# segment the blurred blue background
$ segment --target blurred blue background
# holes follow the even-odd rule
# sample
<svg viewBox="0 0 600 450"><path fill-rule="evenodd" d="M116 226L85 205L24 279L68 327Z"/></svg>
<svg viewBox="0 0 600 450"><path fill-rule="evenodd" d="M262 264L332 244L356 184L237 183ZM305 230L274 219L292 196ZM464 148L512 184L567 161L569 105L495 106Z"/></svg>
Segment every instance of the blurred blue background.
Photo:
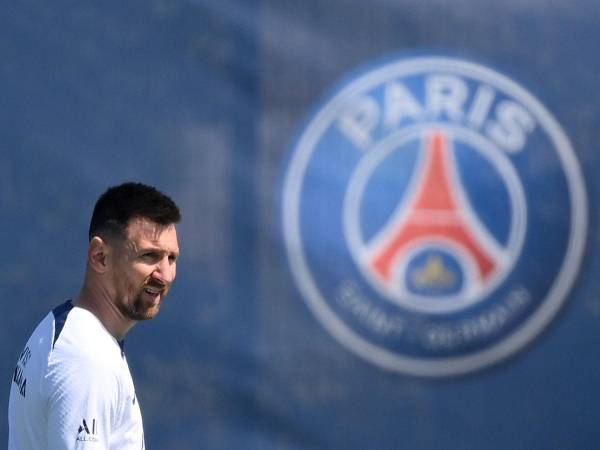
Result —
<svg viewBox="0 0 600 450"><path fill-rule="evenodd" d="M182 252L177 281L157 320L137 325L128 335L127 353L141 403L148 449L579 449L599 447L600 362L597 349L600 345L600 243L596 232L600 186L599 70L600 4L594 0L508 0L501 2L470 0L303 0L147 0L89 2L20 0L2 3L0 18L0 207L1 211L0 306L4 324L0 329L1 398L7 406L11 376L18 354L36 323L54 306L77 294L83 275L89 217L97 196L111 185L132 179L156 185L179 202L184 217L179 229ZM424 48L456 52L492 63L524 84L550 109L569 136L583 171L589 198L590 221L585 258L566 305L538 340L516 356L489 369L461 377L431 380L392 373L363 361L334 340L309 311L292 279L281 237L280 211L281 183L292 142L310 112L329 89L356 67L385 54ZM0 409L0 442L7 440L6 406Z"/></svg>

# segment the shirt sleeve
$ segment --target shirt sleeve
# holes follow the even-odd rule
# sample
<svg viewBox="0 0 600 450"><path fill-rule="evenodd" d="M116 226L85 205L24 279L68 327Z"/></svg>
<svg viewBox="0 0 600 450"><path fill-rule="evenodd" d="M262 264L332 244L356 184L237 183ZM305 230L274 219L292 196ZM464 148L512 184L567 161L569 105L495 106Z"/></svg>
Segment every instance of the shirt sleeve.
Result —
<svg viewBox="0 0 600 450"><path fill-rule="evenodd" d="M49 366L45 384L48 396L47 413L47 441L49 450L109 450L110 437L118 405L119 391L118 378L108 369L100 366L84 356L81 360L70 362L63 361Z"/></svg>

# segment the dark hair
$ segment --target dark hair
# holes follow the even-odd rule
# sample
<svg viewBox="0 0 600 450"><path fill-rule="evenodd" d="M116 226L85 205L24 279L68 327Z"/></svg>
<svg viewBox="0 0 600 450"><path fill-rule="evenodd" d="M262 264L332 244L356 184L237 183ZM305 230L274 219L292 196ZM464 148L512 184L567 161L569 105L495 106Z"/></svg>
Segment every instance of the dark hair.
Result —
<svg viewBox="0 0 600 450"><path fill-rule="evenodd" d="M179 222L181 217L178 207L173 200L153 187L141 183L128 182L110 188L100 196L95 205L90 224L89 233L89 239L99 235L107 237L124 237L129 221L133 218L145 218L161 225L169 225Z"/></svg>

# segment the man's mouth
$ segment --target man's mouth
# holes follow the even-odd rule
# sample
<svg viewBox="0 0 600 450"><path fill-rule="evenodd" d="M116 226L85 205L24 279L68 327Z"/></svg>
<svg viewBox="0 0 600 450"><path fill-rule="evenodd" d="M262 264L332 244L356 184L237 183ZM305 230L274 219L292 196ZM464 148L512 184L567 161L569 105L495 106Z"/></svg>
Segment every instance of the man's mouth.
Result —
<svg viewBox="0 0 600 450"><path fill-rule="evenodd" d="M144 292L145 292L151 295L156 295L162 293L162 292L164 289L165 288L161 288L148 286L144 288Z"/></svg>

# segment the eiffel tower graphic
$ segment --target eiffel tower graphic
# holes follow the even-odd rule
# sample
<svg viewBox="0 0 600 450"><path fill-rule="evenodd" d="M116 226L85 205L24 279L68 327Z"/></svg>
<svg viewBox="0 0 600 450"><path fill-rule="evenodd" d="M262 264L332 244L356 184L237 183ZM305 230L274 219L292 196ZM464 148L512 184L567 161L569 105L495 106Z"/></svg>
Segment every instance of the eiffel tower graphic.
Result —
<svg viewBox="0 0 600 450"><path fill-rule="evenodd" d="M417 175L418 179L414 181L411 197L405 203L407 207L397 208L393 216L369 245L369 264L371 269L384 284L394 290L397 267L410 250L427 245L442 245L446 248L458 248L458 255L466 256L474 274L474 279L469 281L477 286L481 286L491 279L501 267L505 258L504 251L477 217L463 192L455 162L451 143L443 131L437 130L426 137L423 149L421 169ZM436 255L428 257L425 267L419 268L417 278L422 283L450 282L454 279L452 275L443 265L443 261Z"/></svg>

